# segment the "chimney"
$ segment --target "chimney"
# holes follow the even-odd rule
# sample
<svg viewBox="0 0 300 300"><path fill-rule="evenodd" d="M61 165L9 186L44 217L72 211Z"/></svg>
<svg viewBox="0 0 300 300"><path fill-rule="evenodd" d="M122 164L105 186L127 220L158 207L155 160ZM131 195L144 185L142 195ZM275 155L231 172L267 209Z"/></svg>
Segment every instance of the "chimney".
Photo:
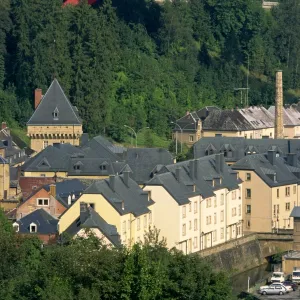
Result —
<svg viewBox="0 0 300 300"><path fill-rule="evenodd" d="M110 175L109 178L109 185L112 191L115 192L115 175Z"/></svg>
<svg viewBox="0 0 300 300"><path fill-rule="evenodd" d="M194 179L197 179L198 177L198 161L196 158L194 161Z"/></svg>
<svg viewBox="0 0 300 300"><path fill-rule="evenodd" d="M194 167L194 162L195 161L191 160L189 162L189 175L191 179L194 179L194 172L195 174Z"/></svg>
<svg viewBox="0 0 300 300"><path fill-rule="evenodd" d="M283 90L282 75L282 71L277 71L276 74L276 90L275 109L275 139L280 139L284 138L283 127Z"/></svg>
<svg viewBox="0 0 300 300"><path fill-rule="evenodd" d="M273 165L274 165L276 157L276 154L274 150L268 150L267 157L268 161Z"/></svg>
<svg viewBox="0 0 300 300"><path fill-rule="evenodd" d="M224 163L225 165L224 153L220 153L220 172L224 172Z"/></svg>
<svg viewBox="0 0 300 300"><path fill-rule="evenodd" d="M215 157L215 168L217 173L220 173L220 160L221 162L220 158L220 154L216 154Z"/></svg>
<svg viewBox="0 0 300 300"><path fill-rule="evenodd" d="M3 129L7 128L7 126L6 122L2 122L1 129Z"/></svg>
<svg viewBox="0 0 300 300"><path fill-rule="evenodd" d="M297 157L295 153L288 153L287 156L287 163L291 166L297 167Z"/></svg>
<svg viewBox="0 0 300 300"><path fill-rule="evenodd" d="M124 184L127 186L125 187L129 187L129 171L124 171L123 174L123 178Z"/></svg>
<svg viewBox="0 0 300 300"><path fill-rule="evenodd" d="M186 116L187 116L191 113L189 111L186 111Z"/></svg>
<svg viewBox="0 0 300 300"><path fill-rule="evenodd" d="M68 201L68 205L69 207L72 203L72 198L70 194L68 197L67 203Z"/></svg>
<svg viewBox="0 0 300 300"><path fill-rule="evenodd" d="M180 182L180 176L181 168L179 167L177 167L175 173L176 171L175 176L177 181Z"/></svg>
<svg viewBox="0 0 300 300"><path fill-rule="evenodd" d="M51 184L50 187L50 195L54 197L55 199L56 197L56 185L55 184Z"/></svg>
<svg viewBox="0 0 300 300"><path fill-rule="evenodd" d="M41 101L42 97L42 89L37 88L36 90L35 88L34 97L34 102L35 108L36 110Z"/></svg>

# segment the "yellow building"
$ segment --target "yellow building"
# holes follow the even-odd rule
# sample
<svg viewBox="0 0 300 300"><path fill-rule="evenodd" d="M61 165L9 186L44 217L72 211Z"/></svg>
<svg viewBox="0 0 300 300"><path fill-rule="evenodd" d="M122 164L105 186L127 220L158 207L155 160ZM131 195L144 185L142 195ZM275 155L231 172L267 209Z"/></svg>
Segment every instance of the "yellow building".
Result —
<svg viewBox="0 0 300 300"><path fill-rule="evenodd" d="M232 168L238 171L240 178L244 181L243 185L244 197L242 213L244 222L244 230L250 232L270 232L285 229L293 229L293 221L290 214L294 206L298 206L299 200L298 184L300 171L298 166L296 154L288 154L286 160L282 157L277 156L276 151L269 150L267 155L259 154L246 156L233 165Z"/></svg>
<svg viewBox="0 0 300 300"><path fill-rule="evenodd" d="M10 168L9 164L4 158L0 156L0 200L5 200L9 198L10 184Z"/></svg>
<svg viewBox="0 0 300 300"><path fill-rule="evenodd" d="M98 181L92 184L81 196L60 218L58 228L60 234L68 230L69 228L80 215L80 205L85 203L92 207L107 223L115 226L120 237L122 244L129 247L137 242L143 242L145 233L148 232L154 221L153 207L154 203L148 192L144 192L138 185L138 184L129 177L129 171L120 176L110 176L109 179Z"/></svg>
<svg viewBox="0 0 300 300"><path fill-rule="evenodd" d="M31 141L30 147L37 152L39 152L46 147L55 143L69 143L73 145L79 145L82 133L82 121L79 116L77 108L72 106L57 80L58 79L54 79L45 95L43 97L41 89L35 89L35 110L27 124L27 135L30 137Z"/></svg>

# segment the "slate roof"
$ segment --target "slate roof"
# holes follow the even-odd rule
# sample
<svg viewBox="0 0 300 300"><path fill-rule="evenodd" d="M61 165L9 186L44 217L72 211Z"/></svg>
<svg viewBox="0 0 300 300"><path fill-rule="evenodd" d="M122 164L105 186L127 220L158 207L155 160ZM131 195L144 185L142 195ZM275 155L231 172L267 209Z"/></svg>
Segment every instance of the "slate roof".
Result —
<svg viewBox="0 0 300 300"><path fill-rule="evenodd" d="M271 128L274 127L274 116L265 108L261 106L252 106L252 107L240 109L238 110L253 127L253 129Z"/></svg>
<svg viewBox="0 0 300 300"><path fill-rule="evenodd" d="M292 106L290 107L284 107L283 110L283 122L284 126L295 126L300 125L300 112ZM275 113L275 106L271 106L269 109L269 111L274 117Z"/></svg>
<svg viewBox="0 0 300 300"><path fill-rule="evenodd" d="M279 155L284 155L288 153L296 153L298 157L300 154L300 140L296 139L290 139L292 140L284 139L247 139L240 137L203 137L193 145L194 154L194 158L198 158L215 153L224 152L224 145L231 145L233 149L231 153L232 157L227 156L224 161L237 161L247 155L252 154L261 154L265 153L269 150L272 149L281 154Z"/></svg>
<svg viewBox="0 0 300 300"><path fill-rule="evenodd" d="M293 217L300 218L300 206L295 206L292 211L290 215L290 217Z"/></svg>
<svg viewBox="0 0 300 300"><path fill-rule="evenodd" d="M147 213L151 210L147 209L150 205L154 204L153 200L148 200L148 194L143 191L136 182L129 177L128 180L128 187L124 182L124 175L125 174L113 177L114 179L114 188L112 188L110 183L111 178L94 182L93 184L84 191L84 194L102 194L105 199L118 211L120 215L124 215L130 213L137 216ZM124 205L124 209L122 209L122 201Z"/></svg>
<svg viewBox="0 0 300 300"><path fill-rule="evenodd" d="M165 149L159 148L129 148L127 151L127 155L126 160L129 166L132 171L132 177L137 183L142 184L151 179L153 172L157 165L167 165L172 164L174 160L170 152Z"/></svg>
<svg viewBox="0 0 300 300"><path fill-rule="evenodd" d="M207 130L228 131L242 131L251 130L254 128L241 113L237 110L215 110L211 112L210 113L203 123L203 130Z"/></svg>
<svg viewBox="0 0 300 300"><path fill-rule="evenodd" d="M27 123L27 125L80 125L83 123L79 117L77 107L72 106L61 87L57 79L54 79L45 95L43 97L40 103L35 111ZM58 116L56 119L53 115L55 110L58 111Z"/></svg>
<svg viewBox="0 0 300 300"><path fill-rule="evenodd" d="M250 155L243 158L230 167L234 170L251 170L255 172L265 183L272 187L280 186L290 184L296 184L299 182L300 168L298 161L297 160L297 165L292 168L286 162L285 158L281 157L276 157L276 153L272 150L273 154L274 163L271 163L269 159L270 151L266 154L260 154ZM299 173L299 175L296 174Z"/></svg>
<svg viewBox="0 0 300 300"><path fill-rule="evenodd" d="M55 218L43 209L38 209L29 214L17 221L15 222L19 224L19 233L30 233L30 225L31 223L35 223L37 227L37 234L54 234L58 231L57 230L58 219Z"/></svg>
<svg viewBox="0 0 300 300"><path fill-rule="evenodd" d="M77 218L68 228L64 231L72 236L76 235L82 228L89 228L87 229L95 228L99 229L102 234L115 246L121 246L121 242L120 235L118 234L116 226L107 223L91 206L87 207L87 213L83 214L81 211L80 217L80 221L79 223Z"/></svg>

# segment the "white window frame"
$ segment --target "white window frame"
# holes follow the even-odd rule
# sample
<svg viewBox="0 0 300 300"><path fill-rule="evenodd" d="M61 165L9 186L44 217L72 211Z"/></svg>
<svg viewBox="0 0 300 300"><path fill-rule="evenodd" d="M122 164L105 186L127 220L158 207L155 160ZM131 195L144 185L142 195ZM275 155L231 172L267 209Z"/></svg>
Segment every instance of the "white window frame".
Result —
<svg viewBox="0 0 300 300"><path fill-rule="evenodd" d="M49 202L49 198L37 198L37 206L49 206ZM39 204L39 199L40 201L41 199L43 204ZM48 204L45 204L45 200L46 202L47 200Z"/></svg>
<svg viewBox="0 0 300 300"><path fill-rule="evenodd" d="M29 227L30 229L30 233L37 233L37 225L33 222L32 222ZM33 227L35 227L35 231L32 230Z"/></svg>

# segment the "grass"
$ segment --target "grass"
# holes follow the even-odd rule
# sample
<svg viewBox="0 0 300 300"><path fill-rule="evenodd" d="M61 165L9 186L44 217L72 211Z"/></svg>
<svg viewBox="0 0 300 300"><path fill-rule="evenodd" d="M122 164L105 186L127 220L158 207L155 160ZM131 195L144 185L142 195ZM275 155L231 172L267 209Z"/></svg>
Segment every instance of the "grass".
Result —
<svg viewBox="0 0 300 300"><path fill-rule="evenodd" d="M27 135L27 132L25 128L16 127L14 128L10 128L11 132L11 135L16 137L20 139L24 144L26 144L25 148L26 147L30 147L30 139Z"/></svg>

